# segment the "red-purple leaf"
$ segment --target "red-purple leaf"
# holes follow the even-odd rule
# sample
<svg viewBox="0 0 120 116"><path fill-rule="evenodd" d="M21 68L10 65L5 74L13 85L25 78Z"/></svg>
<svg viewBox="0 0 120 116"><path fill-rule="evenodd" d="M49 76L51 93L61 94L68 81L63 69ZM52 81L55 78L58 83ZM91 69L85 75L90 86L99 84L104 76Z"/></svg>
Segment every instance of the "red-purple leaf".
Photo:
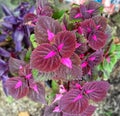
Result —
<svg viewBox="0 0 120 116"><path fill-rule="evenodd" d="M94 100L92 101L98 102L104 99L109 88L109 83L105 81L92 81L94 82L90 82L86 83L83 87L83 90L89 98L90 99Z"/></svg>
<svg viewBox="0 0 120 116"><path fill-rule="evenodd" d="M10 78L5 82L5 86L8 93L10 95L14 98L17 99L19 99L27 95L29 91L29 89L26 82L24 78L16 77L12 77L14 78Z"/></svg>
<svg viewBox="0 0 120 116"><path fill-rule="evenodd" d="M80 116L92 116L92 115L96 109L96 107L91 105L89 105L86 110L82 113L81 114Z"/></svg>
<svg viewBox="0 0 120 116"><path fill-rule="evenodd" d="M81 18L86 19L91 18L91 14L89 10L89 13L85 5L81 4L80 7L80 13L81 13L83 17ZM92 8L92 10L93 10L93 9Z"/></svg>
<svg viewBox="0 0 120 116"><path fill-rule="evenodd" d="M90 66L89 66L87 61L83 61L81 65L82 69L82 71L83 75L84 75L88 74L90 70Z"/></svg>
<svg viewBox="0 0 120 116"><path fill-rule="evenodd" d="M71 9L70 14L70 19L79 19L81 17L80 14L80 8L79 7L75 7Z"/></svg>
<svg viewBox="0 0 120 116"><path fill-rule="evenodd" d="M95 106L89 105L84 112L79 115L74 115L63 113L63 116L92 116L92 115L94 112L96 108Z"/></svg>
<svg viewBox="0 0 120 116"><path fill-rule="evenodd" d="M9 67L10 73L14 75L14 74L18 74L18 73L20 66L25 66L26 63L24 61L17 59L16 59L12 57L10 57L9 62Z"/></svg>
<svg viewBox="0 0 120 116"><path fill-rule="evenodd" d="M73 53L73 54L70 58L72 62L72 64L73 64L77 66L79 66L81 62L80 58L79 57L76 53Z"/></svg>
<svg viewBox="0 0 120 116"><path fill-rule="evenodd" d="M107 19L105 17L99 16L94 17L92 18L94 21L96 25L96 29L104 32L106 30L107 24Z"/></svg>
<svg viewBox="0 0 120 116"><path fill-rule="evenodd" d="M59 104L60 109L63 113L67 113L73 115L78 115L84 111L85 111L85 110L88 106L88 102L87 98L82 95L80 90L78 89L73 89L71 90L62 97Z"/></svg>
<svg viewBox="0 0 120 116"><path fill-rule="evenodd" d="M102 50L98 51L97 51L90 55L87 60L88 61L88 65L92 68L97 65L101 62L102 62L103 58L103 54Z"/></svg>
<svg viewBox="0 0 120 116"><path fill-rule="evenodd" d="M41 9L40 15L52 17L53 13L53 9L49 6L45 6L45 7Z"/></svg>
<svg viewBox="0 0 120 116"><path fill-rule="evenodd" d="M33 24L37 22L37 16L36 15L32 13L29 13L24 16L24 21L26 24L30 24L33 23Z"/></svg>
<svg viewBox="0 0 120 116"><path fill-rule="evenodd" d="M89 33L94 32L95 29L96 31L96 26L95 22L91 19L87 19L81 23L81 26L82 30L86 37L87 37Z"/></svg>
<svg viewBox="0 0 120 116"><path fill-rule="evenodd" d="M61 61L61 63L69 68L72 68L72 62L70 58L62 58Z"/></svg>
<svg viewBox="0 0 120 116"><path fill-rule="evenodd" d="M101 48L103 48L106 43L107 37L104 33L100 31L96 31L96 32L90 34L88 38L88 42L91 48L95 50L97 50Z"/></svg>
<svg viewBox="0 0 120 116"><path fill-rule="evenodd" d="M24 77L27 79L33 78L32 77L32 69L31 69L29 64L28 64L24 66L20 66L19 71L19 76Z"/></svg>
<svg viewBox="0 0 120 116"><path fill-rule="evenodd" d="M85 43L81 43L81 47L80 45L76 50L77 55L78 54L82 54L86 52L88 49L88 45Z"/></svg>
<svg viewBox="0 0 120 116"><path fill-rule="evenodd" d="M82 74L82 70L80 66L73 65L71 69L63 65L62 65L55 71L56 77L55 75L54 79L63 79L67 80L65 79L70 80L81 80Z"/></svg>
<svg viewBox="0 0 120 116"><path fill-rule="evenodd" d="M41 103L46 104L45 97L45 90L42 84L40 83L38 83L30 82L30 89L28 95L29 98L36 102L40 102Z"/></svg>
<svg viewBox="0 0 120 116"><path fill-rule="evenodd" d="M31 64L32 68L38 69L39 71L43 71L47 72L52 71L56 69L60 66L60 58L55 49L52 45L45 43L47 44L43 44L39 46L32 52L31 59Z"/></svg>
<svg viewBox="0 0 120 116"><path fill-rule="evenodd" d="M62 29L59 23L55 20L50 17L46 16L40 16L37 23L35 27L35 33L36 39L38 43L49 43L48 36L49 38L48 33L48 29L51 33L56 34L60 31L62 30Z"/></svg>
<svg viewBox="0 0 120 116"><path fill-rule="evenodd" d="M93 12L91 14L92 17L99 14L100 13L100 9L99 9L102 5L100 3L93 1L89 1L89 2L86 6L87 10L93 10Z"/></svg>
<svg viewBox="0 0 120 116"><path fill-rule="evenodd" d="M59 32L55 37L55 44L58 48L58 52L59 51L61 56L65 58L68 57L70 57L73 53L75 49L76 43L76 41L75 34L69 31L61 31L63 32Z"/></svg>
<svg viewBox="0 0 120 116"><path fill-rule="evenodd" d="M46 107L44 112L44 116L62 116L62 112L53 112L56 106L57 108L58 104L59 103L54 103L51 105Z"/></svg>

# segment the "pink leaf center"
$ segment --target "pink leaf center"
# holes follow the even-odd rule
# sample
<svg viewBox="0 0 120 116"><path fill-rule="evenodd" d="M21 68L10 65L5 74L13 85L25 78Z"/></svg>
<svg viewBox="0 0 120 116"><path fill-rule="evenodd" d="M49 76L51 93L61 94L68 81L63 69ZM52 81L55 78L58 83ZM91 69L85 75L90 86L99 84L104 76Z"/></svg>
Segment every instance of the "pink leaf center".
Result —
<svg viewBox="0 0 120 116"><path fill-rule="evenodd" d="M56 106L54 110L52 111L55 112L61 112L59 108L59 106Z"/></svg>
<svg viewBox="0 0 120 116"><path fill-rule="evenodd" d="M83 14L79 13L75 15L74 18L79 18L83 16L81 15Z"/></svg>
<svg viewBox="0 0 120 116"><path fill-rule="evenodd" d="M97 24L96 29L98 29L102 26L98 25Z"/></svg>
<svg viewBox="0 0 120 116"><path fill-rule="evenodd" d="M26 79L30 79L32 75L33 74L29 74L25 76Z"/></svg>
<svg viewBox="0 0 120 116"><path fill-rule="evenodd" d="M87 62L83 62L81 65L82 68L86 67L88 64Z"/></svg>
<svg viewBox="0 0 120 116"><path fill-rule="evenodd" d="M51 42L53 39L55 35L54 36L54 32L53 34L50 30L47 30L48 36L48 40Z"/></svg>
<svg viewBox="0 0 120 116"><path fill-rule="evenodd" d="M86 93L88 94L93 92L95 90L87 90Z"/></svg>
<svg viewBox="0 0 120 116"><path fill-rule="evenodd" d="M93 56L93 57L88 58L90 59L88 60L93 61L97 58Z"/></svg>
<svg viewBox="0 0 120 116"><path fill-rule="evenodd" d="M80 94L72 101L75 102L81 99L82 97L82 95Z"/></svg>
<svg viewBox="0 0 120 116"><path fill-rule="evenodd" d="M15 88L16 89L22 86L22 81L20 80L16 83Z"/></svg>
<svg viewBox="0 0 120 116"><path fill-rule="evenodd" d="M54 103L62 98L63 95L61 94L56 94L56 97L53 102Z"/></svg>
<svg viewBox="0 0 120 116"><path fill-rule="evenodd" d="M75 86L77 87L75 88L82 89L81 85L77 83Z"/></svg>
<svg viewBox="0 0 120 116"><path fill-rule="evenodd" d="M97 39L96 35L93 35L92 39L93 37L93 40L97 41Z"/></svg>
<svg viewBox="0 0 120 116"><path fill-rule="evenodd" d="M82 45L80 43L76 43L76 48L80 47Z"/></svg>
<svg viewBox="0 0 120 116"><path fill-rule="evenodd" d="M44 58L45 59L51 58L52 57L56 55L56 52L54 51L52 51L48 53Z"/></svg>
<svg viewBox="0 0 120 116"><path fill-rule="evenodd" d="M64 45L64 43L61 43L58 47L58 51L61 51Z"/></svg>
<svg viewBox="0 0 120 116"><path fill-rule="evenodd" d="M23 68L21 64L19 67L19 69L22 69Z"/></svg>
<svg viewBox="0 0 120 116"><path fill-rule="evenodd" d="M71 62L70 58L62 58L61 61L61 63L69 68L72 68L72 60Z"/></svg>
<svg viewBox="0 0 120 116"><path fill-rule="evenodd" d="M38 93L38 88L36 84L32 87L34 91L38 94L39 92Z"/></svg>
<svg viewBox="0 0 120 116"><path fill-rule="evenodd" d="M106 60L109 64L110 62L110 57L107 57Z"/></svg>
<svg viewBox="0 0 120 116"><path fill-rule="evenodd" d="M94 9L89 10L85 11L90 14L92 14L94 11Z"/></svg>
<svg viewBox="0 0 120 116"><path fill-rule="evenodd" d="M88 73L88 75L92 75L91 70L91 68Z"/></svg>

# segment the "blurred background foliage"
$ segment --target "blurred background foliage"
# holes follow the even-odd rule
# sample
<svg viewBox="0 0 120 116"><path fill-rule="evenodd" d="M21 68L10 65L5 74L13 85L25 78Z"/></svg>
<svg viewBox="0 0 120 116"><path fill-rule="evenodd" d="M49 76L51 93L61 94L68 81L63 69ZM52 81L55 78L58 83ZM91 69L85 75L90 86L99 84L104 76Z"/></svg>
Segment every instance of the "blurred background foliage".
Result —
<svg viewBox="0 0 120 116"><path fill-rule="evenodd" d="M0 0L0 4L5 4L9 9L13 9L17 6L22 2L30 2L32 6L34 3L35 5L35 1L37 0ZM0 20L3 16L3 12L2 14L1 6L0 8Z"/></svg>

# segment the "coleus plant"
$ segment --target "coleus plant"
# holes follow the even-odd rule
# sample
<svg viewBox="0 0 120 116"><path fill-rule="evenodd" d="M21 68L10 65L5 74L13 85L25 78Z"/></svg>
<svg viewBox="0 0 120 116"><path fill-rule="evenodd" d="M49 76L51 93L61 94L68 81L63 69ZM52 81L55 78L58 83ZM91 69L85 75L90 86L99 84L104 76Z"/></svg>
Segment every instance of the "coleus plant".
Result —
<svg viewBox="0 0 120 116"><path fill-rule="evenodd" d="M107 19L100 15L103 8L101 4L91 1L81 5L73 5L70 11L65 11L61 16L53 18L55 11L47 0L37 0L36 14L32 13L29 13L24 16L25 25L34 27L34 33L32 30L30 39L31 41L30 48L32 49L31 52L27 52L23 59L20 59L20 57L10 57L7 63L1 60L0 61L0 76L7 73L9 75L5 80L3 85L5 93L8 95L10 95L16 99L19 99L26 96L36 102L40 102L45 104L45 109L44 116L91 116L94 112L96 108L95 103L103 100L104 99L109 88L109 82L102 80L105 78L96 78L96 75L99 76L97 73L97 66L102 63L106 55L107 46L109 46L110 39L110 35L107 24ZM26 56L31 58L25 61ZM48 86L48 80L51 80L49 86ZM50 102L49 96L53 96ZM48 91L45 95L45 90ZM1 67L4 66L4 69ZM50 89L50 91L47 90Z"/></svg>

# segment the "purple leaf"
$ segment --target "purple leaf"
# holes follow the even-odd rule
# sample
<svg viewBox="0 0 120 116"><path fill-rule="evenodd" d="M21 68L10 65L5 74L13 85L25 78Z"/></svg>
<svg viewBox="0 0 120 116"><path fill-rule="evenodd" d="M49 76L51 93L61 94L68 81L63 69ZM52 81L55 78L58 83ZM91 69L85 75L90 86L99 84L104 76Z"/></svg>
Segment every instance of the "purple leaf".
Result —
<svg viewBox="0 0 120 116"><path fill-rule="evenodd" d="M10 53L4 49L0 47L0 56L6 57L10 57Z"/></svg>
<svg viewBox="0 0 120 116"><path fill-rule="evenodd" d="M9 77L8 78L8 74L5 74L1 76L2 80L2 84L3 90L6 96L8 96L8 94L7 90L5 86L5 83Z"/></svg>
<svg viewBox="0 0 120 116"><path fill-rule="evenodd" d="M38 19L38 21L35 27L35 33L36 39L38 43L49 43L48 37L49 39L48 33L48 29L51 33L56 34L60 31L62 30L62 29L59 23L57 23L59 22L47 16L40 16Z"/></svg>
<svg viewBox="0 0 120 116"><path fill-rule="evenodd" d="M9 23L12 24L17 24L17 20L16 17L12 16L6 16L4 19L4 21Z"/></svg>
<svg viewBox="0 0 120 116"><path fill-rule="evenodd" d="M78 115L84 111L85 111L85 110L88 106L88 102L87 98L82 95L80 90L78 89L73 89L71 90L62 97L59 104L59 107L62 112L65 113L73 115Z"/></svg>
<svg viewBox="0 0 120 116"><path fill-rule="evenodd" d="M40 70L38 71L43 71L47 72L52 71L56 69L60 66L60 58L58 54L56 52L55 48L49 44L45 43L47 44L42 44L35 49L32 53L31 58L31 67Z"/></svg>
<svg viewBox="0 0 120 116"><path fill-rule="evenodd" d="M3 42L7 37L7 35L5 34L0 34L0 42Z"/></svg>
<svg viewBox="0 0 120 116"><path fill-rule="evenodd" d="M59 32L55 37L55 45L57 46L61 56L64 58L70 57L72 55L75 50L76 44L76 40L75 36L72 32L68 31L61 31L63 32Z"/></svg>
<svg viewBox="0 0 120 116"><path fill-rule="evenodd" d="M92 101L98 102L104 99L109 88L109 83L105 81L92 81L94 82L89 82L84 85L83 88L82 88L85 93L88 97L88 98L94 100Z"/></svg>
<svg viewBox="0 0 120 116"><path fill-rule="evenodd" d="M15 48L17 52L21 52L22 48L22 41L24 36L24 32L21 30L16 29L13 36L15 45Z"/></svg>
<svg viewBox="0 0 120 116"><path fill-rule="evenodd" d="M12 13L8 8L8 7L3 4L1 6L3 11L6 16L8 16L12 15Z"/></svg>
<svg viewBox="0 0 120 116"><path fill-rule="evenodd" d="M2 26L8 30L13 30L13 25L7 22L2 22L2 24L1 22Z"/></svg>
<svg viewBox="0 0 120 116"><path fill-rule="evenodd" d="M29 89L26 82L23 78L19 77L12 77L14 78L10 78L5 82L5 86L8 93L10 95L14 98L17 99L19 99L27 95L29 91Z"/></svg>
<svg viewBox="0 0 120 116"><path fill-rule="evenodd" d="M24 61L17 59L16 59L12 57L10 57L8 65L9 67L10 73L14 75L14 74L18 74L18 72L20 68L20 66L24 66L26 63Z"/></svg>
<svg viewBox="0 0 120 116"><path fill-rule="evenodd" d="M36 102L40 102L41 103L46 104L45 97L45 90L42 84L40 83L31 82L29 83L30 85L30 89L28 95L29 98ZM32 81L32 80L31 79L31 81Z"/></svg>
<svg viewBox="0 0 120 116"><path fill-rule="evenodd" d="M8 70L8 66L7 63L0 59L0 77Z"/></svg>

